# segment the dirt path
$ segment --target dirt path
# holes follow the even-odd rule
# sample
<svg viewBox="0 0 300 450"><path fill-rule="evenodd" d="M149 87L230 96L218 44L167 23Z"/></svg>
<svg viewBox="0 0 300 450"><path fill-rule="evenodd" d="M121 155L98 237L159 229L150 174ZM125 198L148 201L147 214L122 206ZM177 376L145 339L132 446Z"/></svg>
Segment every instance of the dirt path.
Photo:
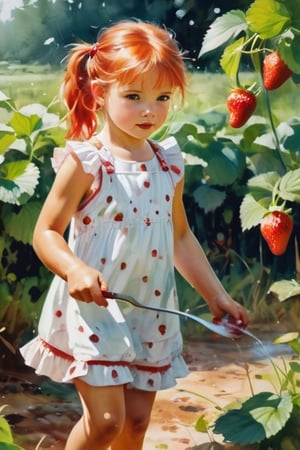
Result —
<svg viewBox="0 0 300 450"><path fill-rule="evenodd" d="M271 345L272 335L269 333L262 336L263 346L245 337L238 342L224 339L214 339L210 336L200 341L186 343L184 356L189 366L190 372L186 378L179 380L176 387L159 393L153 410L151 423L147 433L144 450L166 449L171 450L219 450L227 448L222 442L221 436L212 435L212 431L203 433L196 431L194 426L198 418L203 415L208 420L213 420L217 413L216 404L222 407L231 402L246 397L251 393L246 371L250 374L255 392L270 390L270 384L254 378L257 374L273 373L268 354L275 360L282 355L290 356L289 347ZM71 428L80 416L80 406L76 397L68 401L55 399L41 394L38 385L32 382L35 376L8 373L2 370L0 376L1 405L7 405L3 412L11 424L16 442L26 450L35 450L41 439L40 450L63 450L65 440Z"/></svg>

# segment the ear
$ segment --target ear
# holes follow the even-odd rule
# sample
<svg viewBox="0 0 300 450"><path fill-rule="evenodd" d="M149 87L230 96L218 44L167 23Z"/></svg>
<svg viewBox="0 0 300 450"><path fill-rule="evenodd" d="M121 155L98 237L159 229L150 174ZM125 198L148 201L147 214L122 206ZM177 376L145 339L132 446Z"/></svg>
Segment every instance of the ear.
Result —
<svg viewBox="0 0 300 450"><path fill-rule="evenodd" d="M102 86L95 80L91 82L91 87L92 93L97 104L101 107L104 105L104 90Z"/></svg>

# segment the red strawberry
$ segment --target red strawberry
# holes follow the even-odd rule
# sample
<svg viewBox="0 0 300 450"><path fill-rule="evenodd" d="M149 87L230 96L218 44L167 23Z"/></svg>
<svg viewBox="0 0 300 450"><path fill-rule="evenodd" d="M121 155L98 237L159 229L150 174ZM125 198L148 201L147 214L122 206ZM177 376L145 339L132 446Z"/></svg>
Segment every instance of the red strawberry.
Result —
<svg viewBox="0 0 300 450"><path fill-rule="evenodd" d="M286 250L288 242L292 232L294 224L293 219L285 212L279 210L268 213L262 220L260 226L260 230L263 237L266 241L271 252L275 255L279 255L283 254Z"/></svg>
<svg viewBox="0 0 300 450"><path fill-rule="evenodd" d="M229 117L229 125L234 128L239 128L244 125L253 113L256 107L257 102L256 97L254 93L248 90L241 88L236 88L230 93L227 99L227 107L230 114Z"/></svg>
<svg viewBox="0 0 300 450"><path fill-rule="evenodd" d="M278 88L286 81L292 76L292 72L284 62L276 50L265 57L263 63L263 81L264 85L267 90L274 90Z"/></svg>

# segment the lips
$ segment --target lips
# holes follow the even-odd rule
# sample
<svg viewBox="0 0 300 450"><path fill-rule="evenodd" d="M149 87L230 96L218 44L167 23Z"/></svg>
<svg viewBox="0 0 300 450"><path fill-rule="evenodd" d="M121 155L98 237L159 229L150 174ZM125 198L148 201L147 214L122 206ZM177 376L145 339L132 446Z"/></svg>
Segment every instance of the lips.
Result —
<svg viewBox="0 0 300 450"><path fill-rule="evenodd" d="M137 125L139 128L147 130L153 127L153 124L151 123L140 123L142 124L137 124Z"/></svg>

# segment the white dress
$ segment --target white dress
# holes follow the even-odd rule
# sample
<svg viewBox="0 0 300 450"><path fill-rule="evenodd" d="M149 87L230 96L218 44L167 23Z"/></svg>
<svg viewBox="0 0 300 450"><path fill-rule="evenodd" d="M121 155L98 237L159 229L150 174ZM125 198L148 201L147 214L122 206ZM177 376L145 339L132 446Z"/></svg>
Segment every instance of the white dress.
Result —
<svg viewBox="0 0 300 450"><path fill-rule="evenodd" d="M74 152L81 161L84 171L95 176L90 197L82 203L71 221L69 245L82 260L102 272L110 290L134 296L142 303L173 308L178 307L173 260L173 242L172 201L176 184L183 177L184 165L180 149L174 138L168 138L159 145L151 143L154 158L145 162L129 162L115 158L106 147L99 148L87 142L69 141L65 149L55 149L53 165L56 172L70 152ZM90 385L97 386L128 384L139 389L154 391L175 386L177 377L187 376L187 368L181 355L182 339L178 317L171 314L143 310L120 301L110 300L107 308L98 306L94 303L84 303L69 296L66 282L55 275L48 293L39 322L38 336L21 348L26 364L35 368L37 374L46 375L57 382L69 382L78 377Z"/></svg>

